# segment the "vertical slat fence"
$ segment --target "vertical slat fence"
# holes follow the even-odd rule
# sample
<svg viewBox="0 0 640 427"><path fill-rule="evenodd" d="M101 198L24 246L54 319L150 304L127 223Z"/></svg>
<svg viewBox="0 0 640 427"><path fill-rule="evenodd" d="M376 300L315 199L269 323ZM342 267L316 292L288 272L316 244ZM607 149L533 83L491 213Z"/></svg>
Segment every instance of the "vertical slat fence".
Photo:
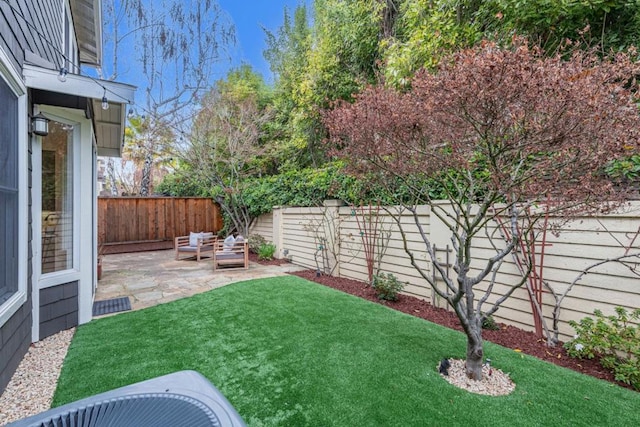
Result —
<svg viewBox="0 0 640 427"><path fill-rule="evenodd" d="M173 248L174 237L187 235L191 232L204 231L211 231L216 233L223 228L222 216L218 205L208 198L135 197L99 197L98 202L98 238L104 254Z"/></svg>

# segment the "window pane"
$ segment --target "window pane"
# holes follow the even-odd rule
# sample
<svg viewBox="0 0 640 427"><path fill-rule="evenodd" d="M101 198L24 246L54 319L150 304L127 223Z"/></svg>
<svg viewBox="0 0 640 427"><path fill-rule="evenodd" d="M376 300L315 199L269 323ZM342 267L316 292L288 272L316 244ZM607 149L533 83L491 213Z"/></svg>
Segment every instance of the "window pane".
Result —
<svg viewBox="0 0 640 427"><path fill-rule="evenodd" d="M17 190L17 155L18 133L17 129L18 123L18 108L17 97L11 90L4 80L0 76L0 187L6 187Z"/></svg>
<svg viewBox="0 0 640 427"><path fill-rule="evenodd" d="M73 242L73 157L72 153L73 141L73 131L72 127L51 120L49 124L49 134L42 139L42 274L66 270L72 268Z"/></svg>
<svg viewBox="0 0 640 427"><path fill-rule="evenodd" d="M18 175L17 171L18 157L18 98L11 90L5 81L0 76L0 305L18 290L18 238L17 234L18 226Z"/></svg>
<svg viewBox="0 0 640 427"><path fill-rule="evenodd" d="M17 257L18 253L17 218L17 192L8 192L0 189L0 235L3 235L0 239L0 305L18 290L18 266Z"/></svg>

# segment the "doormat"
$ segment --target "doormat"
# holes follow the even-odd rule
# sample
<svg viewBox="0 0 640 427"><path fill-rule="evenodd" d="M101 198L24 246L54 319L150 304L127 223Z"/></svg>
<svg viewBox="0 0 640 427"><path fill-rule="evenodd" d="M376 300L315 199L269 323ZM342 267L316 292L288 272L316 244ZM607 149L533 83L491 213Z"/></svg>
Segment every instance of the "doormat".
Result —
<svg viewBox="0 0 640 427"><path fill-rule="evenodd" d="M123 311L127 311L131 310L131 305L128 297L121 297L112 299L99 301L95 301L93 305L93 316L97 316L119 312Z"/></svg>

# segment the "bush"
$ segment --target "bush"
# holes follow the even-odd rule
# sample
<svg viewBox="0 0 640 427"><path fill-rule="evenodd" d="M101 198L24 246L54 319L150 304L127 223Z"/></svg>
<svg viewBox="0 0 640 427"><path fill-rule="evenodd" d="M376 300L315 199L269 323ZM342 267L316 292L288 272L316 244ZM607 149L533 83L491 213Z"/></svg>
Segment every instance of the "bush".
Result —
<svg viewBox="0 0 640 427"><path fill-rule="evenodd" d="M491 330L500 330L500 326L497 323L493 317L494 316L488 315L490 316L485 317L482 322L482 329Z"/></svg>
<svg viewBox="0 0 640 427"><path fill-rule="evenodd" d="M404 288L404 284L398 281L398 279L391 273L382 273L379 275L374 275L373 280L372 286L377 292L377 298L392 301L396 301L398 298L398 293Z"/></svg>
<svg viewBox="0 0 640 427"><path fill-rule="evenodd" d="M260 247L267 243L265 239L265 238L258 234L252 234L248 236L248 242L249 250L253 253L258 254L259 252Z"/></svg>
<svg viewBox="0 0 640 427"><path fill-rule="evenodd" d="M595 319L588 317L584 318L578 322L573 321L569 322L576 332L575 338L565 344L568 354L573 357L584 358L598 358L602 366L613 371L616 380L630 385L637 390L640 390L640 327L630 322L640 320L640 308L630 313L622 307L615 307L616 315L606 316L599 310L594 311Z"/></svg>
<svg viewBox="0 0 640 427"><path fill-rule="evenodd" d="M264 243L259 247L258 254L258 259L261 260L271 260L273 259L276 248L276 246L272 243Z"/></svg>

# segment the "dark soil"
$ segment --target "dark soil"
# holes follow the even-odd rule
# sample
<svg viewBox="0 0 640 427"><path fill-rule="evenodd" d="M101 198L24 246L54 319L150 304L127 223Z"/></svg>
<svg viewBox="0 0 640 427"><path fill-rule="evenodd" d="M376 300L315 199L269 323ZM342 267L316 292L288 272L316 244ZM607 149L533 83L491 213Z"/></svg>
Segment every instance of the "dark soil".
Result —
<svg viewBox="0 0 640 427"><path fill-rule="evenodd" d="M513 326L497 323L499 330L483 330L483 339L522 352L557 365L561 366L614 383L627 388L632 388L625 384L615 381L614 376L611 372L603 368L596 359L576 359L569 357L561 342L554 348L547 347L545 340L536 336L533 332L528 332ZM434 307L429 303L416 297L405 295L399 295L398 301L386 301L378 299L373 289L365 283L354 280L323 275L318 278L313 270L300 271L292 274L368 300L449 328L461 331L458 319L454 313L441 308Z"/></svg>

